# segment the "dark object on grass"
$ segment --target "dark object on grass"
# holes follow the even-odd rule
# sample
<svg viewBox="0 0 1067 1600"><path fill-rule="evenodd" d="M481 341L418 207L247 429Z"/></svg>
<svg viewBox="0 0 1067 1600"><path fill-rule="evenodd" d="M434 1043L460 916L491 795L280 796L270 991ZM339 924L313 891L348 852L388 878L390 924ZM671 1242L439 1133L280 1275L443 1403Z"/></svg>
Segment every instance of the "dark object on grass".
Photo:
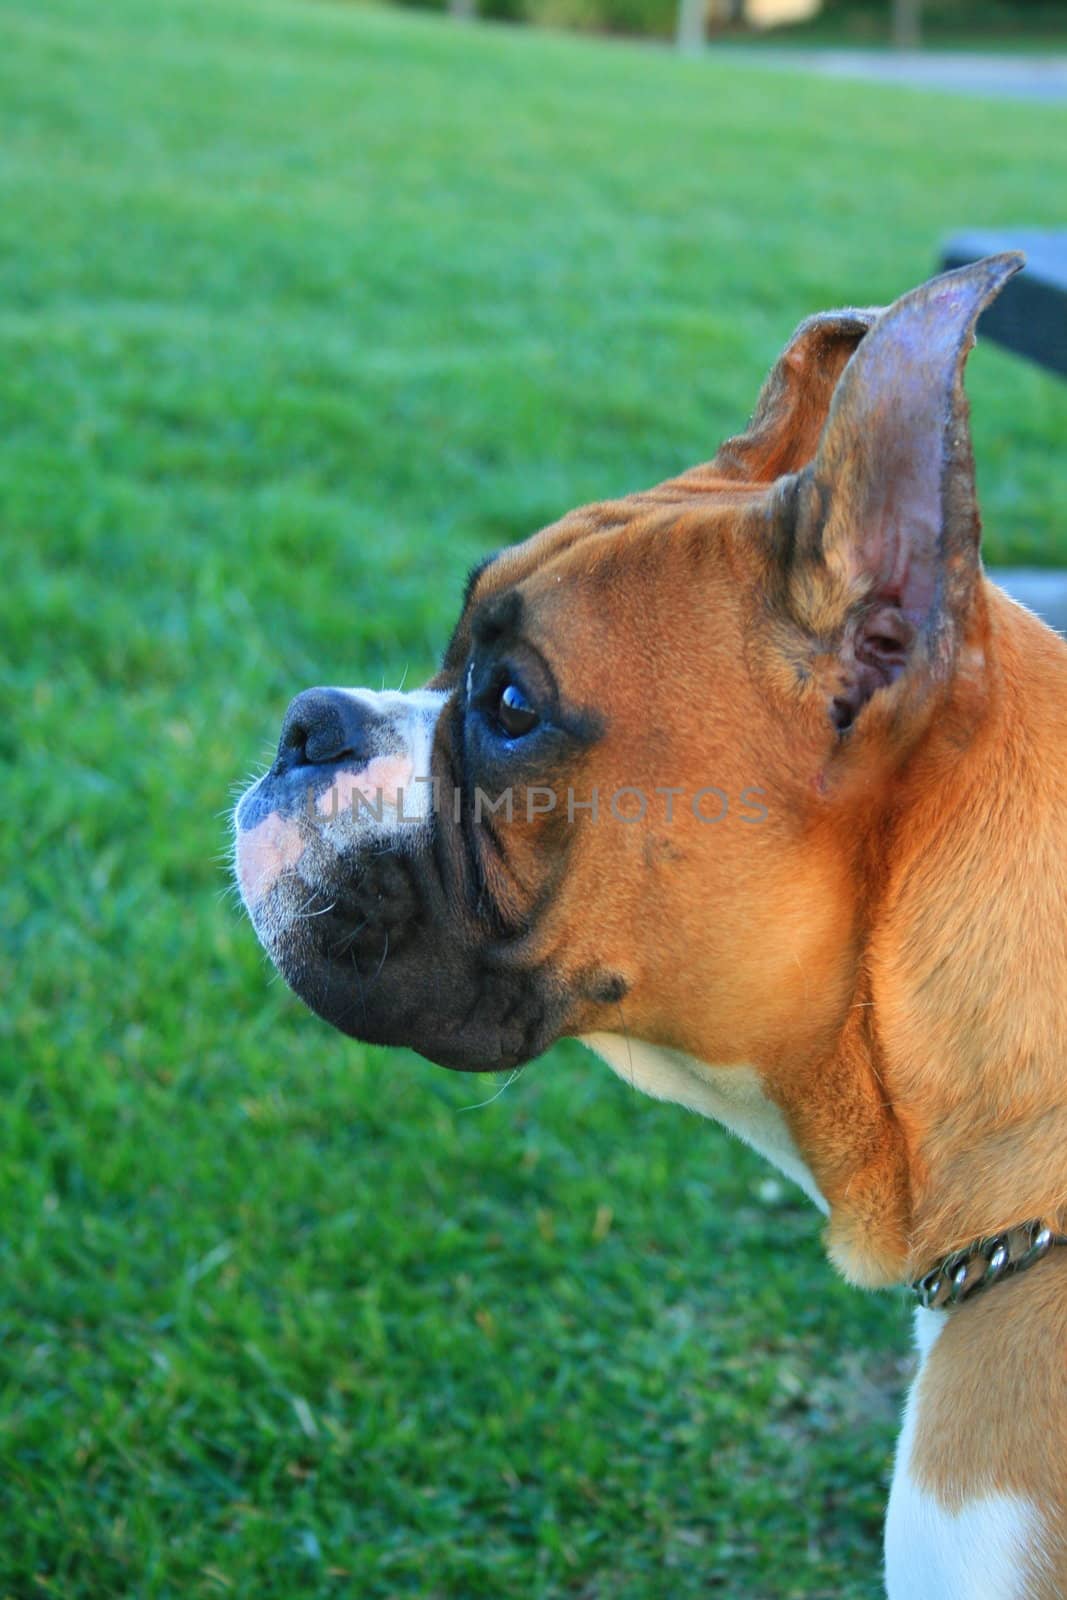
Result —
<svg viewBox="0 0 1067 1600"><path fill-rule="evenodd" d="M1067 378L1067 231L1021 230L1010 232L979 232L954 235L943 244L940 263L946 271L1010 248L1023 250L1027 257L1026 267L982 316L979 331L1003 347Z"/></svg>

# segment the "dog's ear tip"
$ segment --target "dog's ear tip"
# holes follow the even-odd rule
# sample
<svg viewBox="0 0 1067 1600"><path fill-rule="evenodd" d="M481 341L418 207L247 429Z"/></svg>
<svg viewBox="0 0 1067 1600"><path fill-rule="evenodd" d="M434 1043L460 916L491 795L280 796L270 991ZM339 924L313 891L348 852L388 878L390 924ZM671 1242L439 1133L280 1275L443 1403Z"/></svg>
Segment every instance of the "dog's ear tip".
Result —
<svg viewBox="0 0 1067 1600"><path fill-rule="evenodd" d="M936 275L903 294L883 311L874 332L896 330L925 324L935 337L928 353L932 358L936 349L948 350L953 344L953 330L966 340L981 314L1001 292L1009 281L1026 267L1026 257L1022 251L1013 250L980 258Z"/></svg>
<svg viewBox="0 0 1067 1600"><path fill-rule="evenodd" d="M845 306L810 313L798 324L786 353L795 341L806 334L849 335L862 336L873 324L881 313L883 307L866 307Z"/></svg>
<svg viewBox="0 0 1067 1600"><path fill-rule="evenodd" d="M765 381L748 429L724 442L710 466L719 477L765 483L798 470L813 458L835 387L845 365L881 313L881 308L847 308L811 313L801 321Z"/></svg>
<svg viewBox="0 0 1067 1600"><path fill-rule="evenodd" d="M1002 252L983 258L977 265L987 268L991 277L997 281L998 285L1005 282L1024 269L1027 263L1026 253L1021 248Z"/></svg>
<svg viewBox="0 0 1067 1600"><path fill-rule="evenodd" d="M936 296L945 290L962 289L967 301L974 306L976 315L998 296L1008 282L1026 267L1026 254L1019 250L1012 250L984 257L952 269L928 281L919 292L930 291Z"/></svg>

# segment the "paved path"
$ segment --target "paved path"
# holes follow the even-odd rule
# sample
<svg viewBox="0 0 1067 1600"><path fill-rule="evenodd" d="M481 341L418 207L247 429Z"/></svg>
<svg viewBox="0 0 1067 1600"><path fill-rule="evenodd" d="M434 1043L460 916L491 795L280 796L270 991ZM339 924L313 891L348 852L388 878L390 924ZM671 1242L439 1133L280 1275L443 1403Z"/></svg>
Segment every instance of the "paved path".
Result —
<svg viewBox="0 0 1067 1600"><path fill-rule="evenodd" d="M1005 55L932 51L913 52L852 49L817 49L738 46L721 52L721 59L732 58L778 70L804 71L827 77L855 79L983 97L1007 98L1050 103L1067 103L1067 55Z"/></svg>

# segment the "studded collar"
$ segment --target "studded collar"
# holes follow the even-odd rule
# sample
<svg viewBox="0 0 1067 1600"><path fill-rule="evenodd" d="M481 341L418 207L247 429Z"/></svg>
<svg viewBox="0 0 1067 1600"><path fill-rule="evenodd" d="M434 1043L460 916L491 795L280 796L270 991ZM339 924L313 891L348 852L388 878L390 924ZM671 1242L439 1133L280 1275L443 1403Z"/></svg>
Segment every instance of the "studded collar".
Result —
<svg viewBox="0 0 1067 1600"><path fill-rule="evenodd" d="M1032 1220L993 1236L982 1238L944 1257L910 1285L920 1305L928 1310L953 1307L1006 1279L1028 1269L1044 1258L1054 1246L1067 1244L1067 1235L1058 1233L1040 1220Z"/></svg>

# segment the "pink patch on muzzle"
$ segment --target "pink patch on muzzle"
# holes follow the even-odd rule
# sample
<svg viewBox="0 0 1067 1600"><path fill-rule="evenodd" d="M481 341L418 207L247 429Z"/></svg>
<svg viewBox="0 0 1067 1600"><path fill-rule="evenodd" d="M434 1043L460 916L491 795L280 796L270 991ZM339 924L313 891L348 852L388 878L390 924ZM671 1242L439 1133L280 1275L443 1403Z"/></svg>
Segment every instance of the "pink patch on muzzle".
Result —
<svg viewBox="0 0 1067 1600"><path fill-rule="evenodd" d="M415 785L412 761L407 755L393 754L374 758L360 772L340 771L330 786L317 797L316 808L326 818L340 817L345 812L361 810L355 797L361 796L374 813L386 808L396 811L402 809L409 816L415 817L426 803L425 785Z"/></svg>
<svg viewBox="0 0 1067 1600"><path fill-rule="evenodd" d="M282 873L295 867L305 850L306 842L297 823L272 811L248 831L239 831L236 852L237 876L244 899L250 907L267 894Z"/></svg>

